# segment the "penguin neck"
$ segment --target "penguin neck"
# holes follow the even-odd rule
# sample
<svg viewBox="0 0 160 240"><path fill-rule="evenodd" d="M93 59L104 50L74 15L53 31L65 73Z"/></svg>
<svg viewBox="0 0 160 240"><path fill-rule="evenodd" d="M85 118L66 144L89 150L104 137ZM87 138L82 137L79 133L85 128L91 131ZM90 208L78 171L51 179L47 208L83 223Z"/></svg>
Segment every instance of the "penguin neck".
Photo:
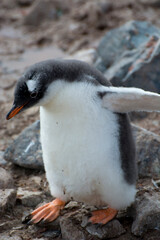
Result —
<svg viewBox="0 0 160 240"><path fill-rule="evenodd" d="M75 82L71 83L64 83L63 88L61 88L59 92L52 97L49 102L42 106L40 107L45 111L49 113L47 114L54 114L52 115L58 114L65 113L65 116L69 115L70 116L75 114L79 114L81 115L83 111L87 114L88 109L92 108L92 106L95 107L95 99L97 96L97 90L96 86L90 83L84 82Z"/></svg>

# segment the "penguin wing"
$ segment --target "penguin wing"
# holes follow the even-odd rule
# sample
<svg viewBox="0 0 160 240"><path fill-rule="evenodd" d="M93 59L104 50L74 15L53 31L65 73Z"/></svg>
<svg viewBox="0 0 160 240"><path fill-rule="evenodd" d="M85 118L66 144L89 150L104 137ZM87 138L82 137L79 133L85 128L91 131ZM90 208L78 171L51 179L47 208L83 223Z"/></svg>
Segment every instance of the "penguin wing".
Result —
<svg viewBox="0 0 160 240"><path fill-rule="evenodd" d="M133 111L150 111L148 112L155 111L160 111L160 95L156 93L151 92L142 90L143 89L136 88L116 87L105 87L105 89L103 92L99 92L100 95L102 99L102 105L103 107L108 109L111 111L121 113L125 113Z"/></svg>

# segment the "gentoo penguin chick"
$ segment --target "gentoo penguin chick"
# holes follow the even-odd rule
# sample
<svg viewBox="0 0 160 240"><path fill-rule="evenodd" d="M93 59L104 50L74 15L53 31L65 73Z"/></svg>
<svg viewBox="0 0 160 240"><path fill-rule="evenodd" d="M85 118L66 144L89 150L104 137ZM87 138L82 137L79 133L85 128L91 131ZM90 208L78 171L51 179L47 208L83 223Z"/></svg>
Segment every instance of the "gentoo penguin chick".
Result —
<svg viewBox="0 0 160 240"><path fill-rule="evenodd" d="M51 193L57 199L37 209L31 213L31 222L36 223L42 221L52 221L57 218L67 202L73 199L79 201L102 208L108 205L110 207L100 210L94 211L89 221L93 223L100 223L105 224L116 216L119 209L127 208L134 200L136 192L135 186L137 173L136 169L135 152L135 147L127 112L144 110L149 111L160 110L160 95L134 88L113 87L104 77L99 71L83 62L74 60L49 60L32 65L18 81L16 86L13 107L7 115L8 120L17 114L33 106L40 106L40 126L41 140L45 170Z"/></svg>

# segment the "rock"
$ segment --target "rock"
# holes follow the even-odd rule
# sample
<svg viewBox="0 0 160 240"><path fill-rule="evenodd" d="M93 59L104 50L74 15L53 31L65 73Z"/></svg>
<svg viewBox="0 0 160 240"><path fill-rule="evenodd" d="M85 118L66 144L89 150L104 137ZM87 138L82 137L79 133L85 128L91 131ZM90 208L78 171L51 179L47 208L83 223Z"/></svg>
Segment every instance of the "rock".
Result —
<svg viewBox="0 0 160 240"><path fill-rule="evenodd" d="M66 240L85 240L90 239L86 236L88 236L88 234L82 226L81 228L81 225L83 217L87 217L88 213L89 215L89 211L86 207L86 206L81 203L73 201L70 201L61 212L61 217L56 220L59 220L60 229L61 229L62 238Z"/></svg>
<svg viewBox="0 0 160 240"><path fill-rule="evenodd" d="M100 71L104 72L117 61L121 58L121 56L124 52L124 51L137 49L137 48L143 44L144 40L147 42L150 36L159 32L158 28L155 27L149 23L145 22L135 21L130 21L118 28L112 30L108 32L107 33L101 40L99 45L97 49L98 58L96 63L95 64Z"/></svg>
<svg viewBox="0 0 160 240"><path fill-rule="evenodd" d="M1 233L0 236L0 240L22 240L22 238L16 235L17 236L10 236L10 234L5 233Z"/></svg>
<svg viewBox="0 0 160 240"><path fill-rule="evenodd" d="M0 167L0 189L7 189L14 188L14 184L12 176L4 169Z"/></svg>
<svg viewBox="0 0 160 240"><path fill-rule="evenodd" d="M15 203L16 199L16 190L14 189L6 189L4 190L0 189L0 215L2 215L5 211L6 210L9 208L13 207Z"/></svg>
<svg viewBox="0 0 160 240"><path fill-rule="evenodd" d="M160 193L152 192L154 193L150 194L146 192L146 193L136 199L134 206L135 214L136 214L135 219L132 225L132 233L138 236L140 236L147 231L156 229L160 231Z"/></svg>
<svg viewBox="0 0 160 240"><path fill-rule="evenodd" d="M105 225L104 226L94 225L87 226L86 230L92 235L97 237L101 239L108 239L120 236L121 235L126 232L125 230L118 220L114 219L116 220L113 220Z"/></svg>
<svg viewBox="0 0 160 240"><path fill-rule="evenodd" d="M95 62L95 66L104 73L105 77L115 86L138 87L143 89L152 91L160 93L160 84L159 77L160 71L159 67L160 53L160 43L159 38L160 34L160 30L151 24L147 22L136 21L132 21L127 23L119 28L109 31L102 39L97 50L97 58Z"/></svg>
<svg viewBox="0 0 160 240"><path fill-rule="evenodd" d="M160 136L153 133L144 129L133 124L132 125L133 133L135 137L136 143L137 160L138 166L138 173L140 178L147 177L155 178L159 178L160 170Z"/></svg>
<svg viewBox="0 0 160 240"><path fill-rule="evenodd" d="M3 155L4 157L4 152L2 151L0 151L0 166L4 166L8 163L4 160Z"/></svg>
<svg viewBox="0 0 160 240"><path fill-rule="evenodd" d="M17 191L17 200L18 198L21 202L23 206L32 207L36 207L41 201L42 203L43 197L43 192L37 191L29 191L24 189L23 190L20 186Z"/></svg>
<svg viewBox="0 0 160 240"><path fill-rule="evenodd" d="M40 127L40 123L38 120L24 130L18 137L6 150L4 154L4 156L5 160L10 161L20 166L35 169L44 169L42 157L42 151L40 141L39 131Z"/></svg>
<svg viewBox="0 0 160 240"><path fill-rule="evenodd" d="M61 16L61 15L66 13L69 11L69 7L70 5L68 1L69 0L64 1L60 0L51 1L53 0L38 0L40 1L36 1L28 15L27 14L23 20L23 23L26 25L34 26L34 27L38 26L42 23L47 20L53 21L54 20Z"/></svg>
<svg viewBox="0 0 160 240"><path fill-rule="evenodd" d="M87 240L87 239L84 233L80 228L79 226L74 223L73 222L71 219L64 217L63 216L60 220L60 224L61 230L62 238L66 240Z"/></svg>

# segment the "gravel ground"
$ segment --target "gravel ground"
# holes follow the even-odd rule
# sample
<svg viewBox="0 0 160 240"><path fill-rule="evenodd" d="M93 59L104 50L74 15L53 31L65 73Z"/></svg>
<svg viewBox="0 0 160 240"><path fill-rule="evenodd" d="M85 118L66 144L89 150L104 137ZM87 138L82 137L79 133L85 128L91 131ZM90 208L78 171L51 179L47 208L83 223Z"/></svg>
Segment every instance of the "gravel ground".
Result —
<svg viewBox="0 0 160 240"><path fill-rule="evenodd" d="M160 21L159 17L160 11L160 1L152 1L152 5L148 0L110 0L106 1L92 0L79 0L55 1L55 11L50 14L50 8L46 9L46 14L42 14L42 9L44 9L43 1L33 0L1 0L0 5L0 52L1 56L0 65L0 140L0 150L4 151L11 141L27 126L39 118L38 108L34 108L16 117L11 121L6 121L5 117L12 104L14 87L16 81L27 66L35 62L49 58L63 57L85 48L95 48L103 35L112 28L117 27L132 19L141 20L148 20L160 28ZM16 204L13 210L9 208L0 218L0 239L22 239L26 240L33 239L53 239L53 231L48 230L44 227L39 228L32 226L22 225L21 222L22 217L31 211L35 207L24 206L21 196L17 195ZM16 188L21 188L33 192L41 191L43 201L49 201L51 198L44 172L36 170L32 170L21 168L10 163L7 163L2 165L12 176L15 182ZM156 113L149 113L146 118L134 118L134 123L160 135L160 115ZM131 221L130 219L122 218L120 221L127 231L125 235L115 239L142 239L141 237L135 237L130 235ZM144 235L143 239L159 240L159 233L155 230ZM145 186L152 186L151 180L147 179L143 179L138 183L139 187L144 186L142 193L145 191ZM54 239L61 239L60 235ZM31 19L33 24L31 26Z"/></svg>

